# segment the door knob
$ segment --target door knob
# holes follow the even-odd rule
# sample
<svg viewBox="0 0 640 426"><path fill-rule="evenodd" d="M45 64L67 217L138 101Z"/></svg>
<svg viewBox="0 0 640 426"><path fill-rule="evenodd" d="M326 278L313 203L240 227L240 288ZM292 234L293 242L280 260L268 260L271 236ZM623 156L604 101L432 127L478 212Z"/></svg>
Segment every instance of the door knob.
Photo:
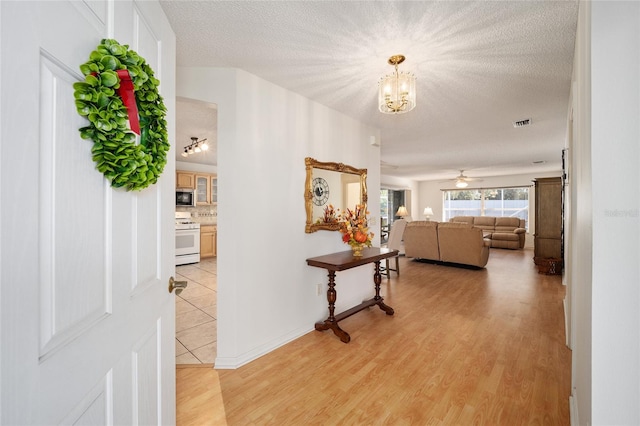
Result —
<svg viewBox="0 0 640 426"><path fill-rule="evenodd" d="M186 281L176 281L175 282L174 277L170 277L169 282L168 290L171 294L175 289L175 294L178 295L187 287L188 282Z"/></svg>

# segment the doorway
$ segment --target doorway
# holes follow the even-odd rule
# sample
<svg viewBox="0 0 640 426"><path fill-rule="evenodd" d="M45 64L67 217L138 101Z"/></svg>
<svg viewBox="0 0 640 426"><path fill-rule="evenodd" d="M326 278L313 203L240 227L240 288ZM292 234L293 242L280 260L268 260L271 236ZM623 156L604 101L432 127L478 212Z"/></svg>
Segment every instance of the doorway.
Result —
<svg viewBox="0 0 640 426"><path fill-rule="evenodd" d="M197 193L195 206L175 208L183 212L190 212L192 221L200 223L201 237L200 262L176 266L176 280L187 281L188 285L180 295L176 295L176 334L175 338L176 356L176 365L192 365L213 364L217 355L217 260L215 248L217 229L217 145L218 121L217 104L177 96L176 101L176 171L191 173L193 177L192 188ZM193 139L206 140L209 149L187 154L185 149Z"/></svg>
<svg viewBox="0 0 640 426"><path fill-rule="evenodd" d="M400 206L406 206L405 201L405 190L396 190L385 188L380 189L380 206L381 244L387 243L390 228L395 218L395 214Z"/></svg>

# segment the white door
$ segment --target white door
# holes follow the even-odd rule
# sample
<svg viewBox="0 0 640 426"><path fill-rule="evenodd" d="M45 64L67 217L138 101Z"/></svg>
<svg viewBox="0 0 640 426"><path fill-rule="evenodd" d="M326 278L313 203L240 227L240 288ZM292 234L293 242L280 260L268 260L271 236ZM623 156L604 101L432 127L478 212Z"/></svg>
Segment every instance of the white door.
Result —
<svg viewBox="0 0 640 426"><path fill-rule="evenodd" d="M0 144L0 424L170 424L175 422L174 295L167 292L168 279L173 272L173 193L175 161L170 160L158 184L135 193L112 189L91 160L92 141L80 139L78 129L88 123L75 110L72 84L80 78L79 68L103 38L114 38L137 52L153 67L169 112L170 141L174 140L175 38L157 2L107 1L1 1Z"/></svg>

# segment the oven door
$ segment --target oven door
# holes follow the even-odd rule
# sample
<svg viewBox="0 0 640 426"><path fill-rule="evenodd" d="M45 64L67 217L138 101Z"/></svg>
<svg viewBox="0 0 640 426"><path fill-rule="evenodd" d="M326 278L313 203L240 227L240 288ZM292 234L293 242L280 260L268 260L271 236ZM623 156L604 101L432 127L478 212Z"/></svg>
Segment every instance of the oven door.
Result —
<svg viewBox="0 0 640 426"><path fill-rule="evenodd" d="M200 229L176 229L175 234L175 251L176 257L182 256L197 255L199 262L200 244Z"/></svg>

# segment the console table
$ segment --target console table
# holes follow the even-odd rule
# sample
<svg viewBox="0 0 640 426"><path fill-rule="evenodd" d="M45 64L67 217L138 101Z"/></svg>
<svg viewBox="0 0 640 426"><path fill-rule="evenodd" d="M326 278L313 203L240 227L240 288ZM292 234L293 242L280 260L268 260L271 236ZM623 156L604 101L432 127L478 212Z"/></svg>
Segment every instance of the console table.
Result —
<svg viewBox="0 0 640 426"><path fill-rule="evenodd" d="M394 250L385 248L369 247L364 249L362 257L354 257L351 250L331 254L307 259L307 265L327 269L329 278L327 296L328 301L329 315L326 321L315 323L315 329L319 331L324 331L328 329L333 330L334 334L339 337L342 342L347 343L350 341L350 336L338 326L338 322L364 309L377 304L388 315L394 315L394 310L383 302L380 292L381 275L380 270L380 261L387 258L393 257L398 255L398 250ZM341 271L368 264L374 262L375 268L373 279L375 286L375 296L371 299L367 300L356 306L338 315L334 315L335 303L337 297L337 293L335 289L335 275L336 271Z"/></svg>

